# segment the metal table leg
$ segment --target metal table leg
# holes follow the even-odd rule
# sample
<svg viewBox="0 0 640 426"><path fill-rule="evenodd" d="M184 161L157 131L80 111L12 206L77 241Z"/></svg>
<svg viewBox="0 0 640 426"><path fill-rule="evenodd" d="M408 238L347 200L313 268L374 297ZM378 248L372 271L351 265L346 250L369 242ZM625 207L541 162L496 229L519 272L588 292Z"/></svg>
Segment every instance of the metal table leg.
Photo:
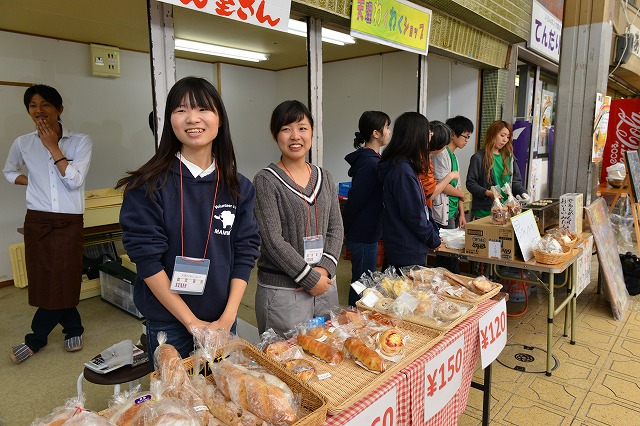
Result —
<svg viewBox="0 0 640 426"><path fill-rule="evenodd" d="M553 329L553 322L555 310L554 287L554 273L548 274L549 278L549 283L548 312L547 335L547 349L546 372L546 376L551 376L552 361Z"/></svg>
<svg viewBox="0 0 640 426"><path fill-rule="evenodd" d="M489 364L484 370L484 383L482 384L475 382L471 381L471 387L481 390L483 393L482 426L488 426L490 419L491 386L492 368L492 364Z"/></svg>

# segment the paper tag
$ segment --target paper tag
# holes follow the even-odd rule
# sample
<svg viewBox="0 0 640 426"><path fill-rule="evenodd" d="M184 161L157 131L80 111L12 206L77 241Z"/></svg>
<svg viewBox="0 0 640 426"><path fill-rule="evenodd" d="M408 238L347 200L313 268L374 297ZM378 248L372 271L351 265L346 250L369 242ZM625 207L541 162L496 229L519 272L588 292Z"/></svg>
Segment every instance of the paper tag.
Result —
<svg viewBox="0 0 640 426"><path fill-rule="evenodd" d="M398 415L398 386L394 386L372 403L368 405L352 419L343 426L364 426L368 425L375 426L391 426L399 424L397 419Z"/></svg>
<svg viewBox="0 0 640 426"><path fill-rule="evenodd" d="M400 294L400 296L396 299L396 303L400 303L408 307L412 314L414 312L417 307L419 303L419 300L418 300L410 294L407 292L405 292Z"/></svg>
<svg viewBox="0 0 640 426"><path fill-rule="evenodd" d="M367 295L360 299L360 302L364 304L364 305L368 307L373 308L379 300L379 297L373 292L369 292Z"/></svg>
<svg viewBox="0 0 640 426"><path fill-rule="evenodd" d="M327 373L318 374L317 377L319 380L323 380L327 379L331 377L331 373L327 372Z"/></svg>
<svg viewBox="0 0 640 426"><path fill-rule="evenodd" d="M479 335L481 359L481 364L483 369L496 359L504 348L507 340L507 327L506 302L504 298L493 307L479 319Z"/></svg>
<svg viewBox="0 0 640 426"><path fill-rule="evenodd" d="M434 358L426 363L424 367L425 376L424 403L424 421L425 423L447 405L460 388L463 374L464 348L464 335L461 335L458 339L446 348Z"/></svg>
<svg viewBox="0 0 640 426"><path fill-rule="evenodd" d="M499 241L489 241L488 244L488 256L489 258L493 258L500 259L501 246L501 242Z"/></svg>
<svg viewBox="0 0 640 426"><path fill-rule="evenodd" d="M359 281L354 281L356 282L351 283L351 288L359 295L361 295L367 287Z"/></svg>

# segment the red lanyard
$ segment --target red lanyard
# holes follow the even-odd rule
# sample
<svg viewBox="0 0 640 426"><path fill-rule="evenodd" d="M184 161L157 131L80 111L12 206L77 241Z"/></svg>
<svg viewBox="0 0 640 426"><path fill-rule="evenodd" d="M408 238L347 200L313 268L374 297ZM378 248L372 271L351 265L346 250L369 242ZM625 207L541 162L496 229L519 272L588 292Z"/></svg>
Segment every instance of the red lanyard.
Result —
<svg viewBox="0 0 640 426"><path fill-rule="evenodd" d="M182 167L182 156L180 152L180 195L181 217L181 239L182 259L187 260L184 255L184 209L183 190ZM218 186L220 178L219 171L216 167L217 176L214 197L211 214L207 239L203 256L203 259L206 258L206 255L211 234L212 225L212 221L214 216L214 212L217 198Z"/></svg>
<svg viewBox="0 0 640 426"><path fill-rule="evenodd" d="M313 183L311 169L308 163L304 162L309 172L309 178L311 185L313 196L313 202L315 205L316 215L315 220L316 218L316 235L319 235L318 216L318 205L317 205L315 193L313 189ZM282 163L284 168L294 183L301 194L304 195L304 193L302 189L297 183L293 177L291 173L283 162ZM307 201L308 214L308 218L305 225L305 237L308 236L308 229L311 218L311 212L309 203Z"/></svg>

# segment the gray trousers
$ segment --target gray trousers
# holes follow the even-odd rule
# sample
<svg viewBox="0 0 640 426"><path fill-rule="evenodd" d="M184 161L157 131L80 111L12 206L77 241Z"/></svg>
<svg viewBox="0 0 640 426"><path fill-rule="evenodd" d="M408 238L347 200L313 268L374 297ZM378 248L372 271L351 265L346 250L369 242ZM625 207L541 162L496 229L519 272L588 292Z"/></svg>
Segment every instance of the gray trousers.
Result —
<svg viewBox="0 0 640 426"><path fill-rule="evenodd" d="M331 285L325 294L315 297L311 296L308 292L287 288L268 286L258 283L255 299L255 310L259 334L271 328L278 334L282 335L296 325L318 316L325 316L329 320L328 311L339 305L336 285Z"/></svg>

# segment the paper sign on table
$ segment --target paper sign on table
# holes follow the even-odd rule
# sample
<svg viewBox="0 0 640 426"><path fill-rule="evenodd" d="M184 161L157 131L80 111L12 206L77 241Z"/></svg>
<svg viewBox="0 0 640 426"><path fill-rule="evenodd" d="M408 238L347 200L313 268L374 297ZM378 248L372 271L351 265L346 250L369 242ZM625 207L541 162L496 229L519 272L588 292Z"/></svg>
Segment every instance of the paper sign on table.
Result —
<svg viewBox="0 0 640 426"><path fill-rule="evenodd" d="M462 335L433 359L425 363L424 416L425 423L447 405L459 389L462 381L464 354L464 335Z"/></svg>
<svg viewBox="0 0 640 426"><path fill-rule="evenodd" d="M381 397L358 414L350 421L344 425L347 426L395 426L397 422L397 386L394 387L381 396Z"/></svg>
<svg viewBox="0 0 640 426"><path fill-rule="evenodd" d="M536 220L532 210L526 210L526 211L511 218L511 221L517 241L522 253L523 258L525 262L532 258L533 256L532 248L540 237L540 235Z"/></svg>
<svg viewBox="0 0 640 426"><path fill-rule="evenodd" d="M481 364L483 369L495 360L505 347L507 339L507 326L506 303L504 297L479 319L479 336L481 360Z"/></svg>

